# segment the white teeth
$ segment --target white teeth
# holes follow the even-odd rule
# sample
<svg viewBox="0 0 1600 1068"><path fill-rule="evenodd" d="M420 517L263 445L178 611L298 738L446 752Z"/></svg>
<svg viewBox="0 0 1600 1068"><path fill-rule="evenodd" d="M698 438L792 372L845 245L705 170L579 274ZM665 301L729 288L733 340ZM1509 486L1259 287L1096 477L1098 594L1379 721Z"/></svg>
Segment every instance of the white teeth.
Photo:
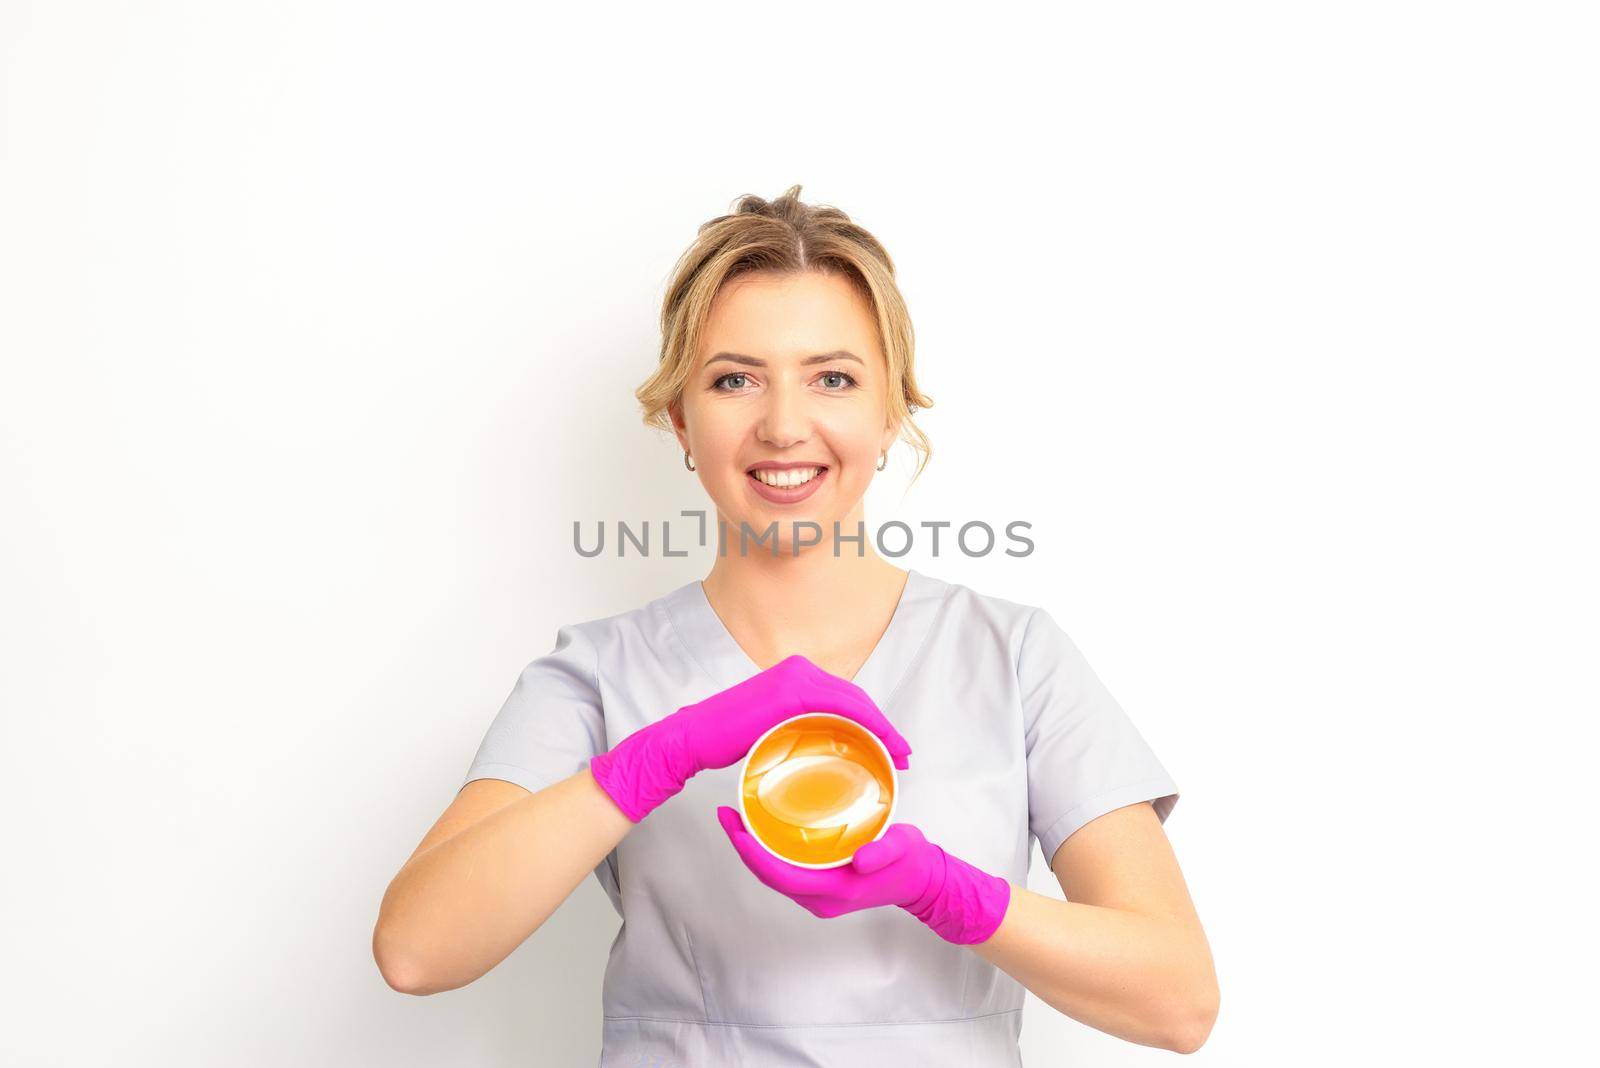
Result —
<svg viewBox="0 0 1600 1068"><path fill-rule="evenodd" d="M821 468L815 467L782 470L768 469L758 469L752 473L765 484L781 488L794 487L808 482L820 473Z"/></svg>

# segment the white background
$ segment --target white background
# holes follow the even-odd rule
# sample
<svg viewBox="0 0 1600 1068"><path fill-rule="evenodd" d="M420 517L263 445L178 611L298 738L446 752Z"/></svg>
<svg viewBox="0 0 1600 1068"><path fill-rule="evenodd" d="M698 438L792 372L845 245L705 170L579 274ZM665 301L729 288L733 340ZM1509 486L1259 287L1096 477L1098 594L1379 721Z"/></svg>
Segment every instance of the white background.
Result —
<svg viewBox="0 0 1600 1068"><path fill-rule="evenodd" d="M550 650L558 624L623 611L706 572L710 559L578 559L571 521L666 516L707 502L670 440L641 426L631 393L655 360L662 284L695 227L747 192L837 204L888 243L915 319L934 463L908 493L909 452L878 479L868 518L1031 520L1038 549L1029 559L906 556L908 565L1053 612L1179 780L1183 797L1168 827L1213 945L1224 995L1220 1021L1194 1064L1567 1063L1592 1048L1592 785L1597 624L1597 38L1589 4L1227 3L977 7L701 4L551 14L526 4L9 3L0 8L4 87L0 172L0 688L6 861L0 888L0 1062L45 1065L585 1065L598 1056L601 970L617 921L594 878L503 964L467 988L421 999L390 991L370 958L370 932L385 885L456 790L479 740L524 663ZM1023 1038L1028 1066L1166 1064L1175 1055L1103 1036L1030 998ZM1032 889L1061 893L1036 853Z"/></svg>

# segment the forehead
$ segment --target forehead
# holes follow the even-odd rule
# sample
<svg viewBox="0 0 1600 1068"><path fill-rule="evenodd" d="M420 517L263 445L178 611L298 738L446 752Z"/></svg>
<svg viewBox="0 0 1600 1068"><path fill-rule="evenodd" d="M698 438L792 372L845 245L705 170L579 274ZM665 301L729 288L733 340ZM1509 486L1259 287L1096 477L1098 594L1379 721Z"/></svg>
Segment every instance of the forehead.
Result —
<svg viewBox="0 0 1600 1068"><path fill-rule="evenodd" d="M797 275L747 274L726 282L715 296L702 338L701 362L720 351L735 351L768 360L797 360L813 354L845 349L874 364L882 359L871 303L846 278L817 271Z"/></svg>

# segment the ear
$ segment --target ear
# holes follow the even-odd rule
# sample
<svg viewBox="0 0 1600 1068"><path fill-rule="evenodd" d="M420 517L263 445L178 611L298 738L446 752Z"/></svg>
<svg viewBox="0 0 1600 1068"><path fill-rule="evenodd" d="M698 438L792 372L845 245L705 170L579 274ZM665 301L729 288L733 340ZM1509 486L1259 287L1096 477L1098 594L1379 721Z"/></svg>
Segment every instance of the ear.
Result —
<svg viewBox="0 0 1600 1068"><path fill-rule="evenodd" d="M667 413L675 435L681 448L685 451L690 451L688 440L686 423L680 401L672 401L667 408Z"/></svg>
<svg viewBox="0 0 1600 1068"><path fill-rule="evenodd" d="M900 436L900 421L897 419L887 424L880 441L880 452L886 452L893 446Z"/></svg>

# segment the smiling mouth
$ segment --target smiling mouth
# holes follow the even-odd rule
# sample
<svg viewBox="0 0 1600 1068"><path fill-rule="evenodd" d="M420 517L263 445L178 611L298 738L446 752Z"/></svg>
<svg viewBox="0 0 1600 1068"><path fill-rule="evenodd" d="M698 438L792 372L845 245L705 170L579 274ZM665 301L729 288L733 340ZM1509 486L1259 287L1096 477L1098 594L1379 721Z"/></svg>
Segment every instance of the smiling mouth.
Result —
<svg viewBox="0 0 1600 1068"><path fill-rule="evenodd" d="M748 475L769 486L781 489L798 487L811 481L827 469L821 465L780 469L770 468L759 468L748 471Z"/></svg>

